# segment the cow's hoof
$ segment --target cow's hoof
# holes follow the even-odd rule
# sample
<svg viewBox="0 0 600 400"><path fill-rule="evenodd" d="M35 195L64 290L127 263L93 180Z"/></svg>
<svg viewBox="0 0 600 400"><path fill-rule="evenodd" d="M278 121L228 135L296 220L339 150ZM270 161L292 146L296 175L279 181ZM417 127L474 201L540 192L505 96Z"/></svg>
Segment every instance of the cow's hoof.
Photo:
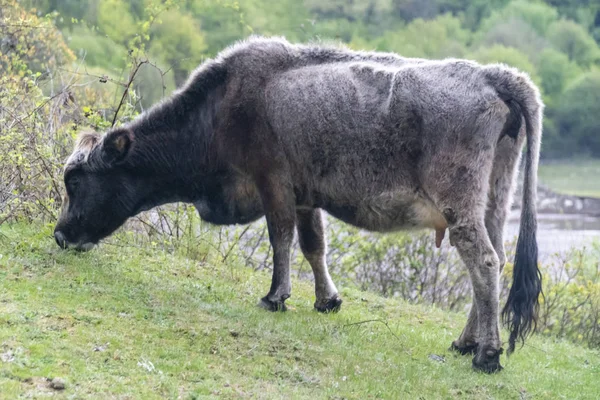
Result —
<svg viewBox="0 0 600 400"><path fill-rule="evenodd" d="M279 301L273 301L269 300L266 296L259 301L258 306L268 311L275 312L279 312L279 311L283 312L288 310L285 304L285 300Z"/></svg>
<svg viewBox="0 0 600 400"><path fill-rule="evenodd" d="M500 372L503 368L500 364L500 356L504 350L501 348L497 350L490 347L482 349L473 359L472 364L474 369L490 374L493 373Z"/></svg>
<svg viewBox="0 0 600 400"><path fill-rule="evenodd" d="M460 345L458 340L454 341L453 341L450 347L450 350L453 351L457 352L462 355L475 354L477 353L478 345L475 341L475 343L470 343L468 342L462 345L461 344Z"/></svg>
<svg viewBox="0 0 600 400"><path fill-rule="evenodd" d="M337 294L332 297L333 298L328 299L318 300L315 302L314 307L318 312L326 313L335 312L339 311L343 302L340 296Z"/></svg>

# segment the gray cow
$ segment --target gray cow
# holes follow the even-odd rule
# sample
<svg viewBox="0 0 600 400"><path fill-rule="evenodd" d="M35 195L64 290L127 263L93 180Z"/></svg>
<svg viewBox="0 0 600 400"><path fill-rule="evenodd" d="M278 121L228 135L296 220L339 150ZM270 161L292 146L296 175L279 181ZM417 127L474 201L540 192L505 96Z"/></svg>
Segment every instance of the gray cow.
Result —
<svg viewBox="0 0 600 400"><path fill-rule="evenodd" d="M293 45L284 40L255 37L231 47L198 68L179 91L132 122L101 135L93 133L82 134L64 172L67 193L55 232L56 243L65 248L89 249L137 213L165 203L180 201L194 203L203 219L216 224L248 223L266 215L273 254L273 276L270 290L259 304L270 310L285 310L285 301L290 295L290 248L296 228L302 250L314 270L317 311L338 311L342 301L325 265L325 240L320 208L347 223L375 232L417 228L434 228L438 247L446 231L467 267L473 284L474 301L466 327L451 347L463 354L474 353L473 367L488 372L500 371L501 342L499 332L499 273L505 263L503 229L510 204L522 147L527 138L522 216L513 274L513 284L503 315L510 330L509 351L535 327L541 284L537 261L535 196L543 108L538 91L526 75L503 65L482 66L466 60L426 61L382 53L357 52L342 48L311 45Z"/></svg>

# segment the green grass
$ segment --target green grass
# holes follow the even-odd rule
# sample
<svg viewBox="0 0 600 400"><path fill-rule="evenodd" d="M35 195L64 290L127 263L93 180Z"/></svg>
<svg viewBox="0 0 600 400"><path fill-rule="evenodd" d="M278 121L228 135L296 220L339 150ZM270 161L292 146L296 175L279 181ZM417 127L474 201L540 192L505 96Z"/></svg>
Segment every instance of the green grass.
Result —
<svg viewBox="0 0 600 400"><path fill-rule="evenodd" d="M295 281L293 296L288 302L294 309L286 313L269 313L254 306L269 287L270 274L232 265L206 265L161 251L129 246L104 245L86 254L60 251L51 238L49 227L0 226L0 352L6 361L0 361L0 399L45 397L53 394L59 398L152 398L363 399L373 398L410 399L597 399L600 392L600 353L568 343L535 336L508 360L503 356L504 372L491 376L471 371L471 358L456 355L446 350L465 322L464 316L384 298L348 287L341 290L345 301L341 313L325 316L312 311L313 289L309 282ZM66 381L66 389L58 393L49 388L45 378L60 377ZM431 359L431 354L443 357L444 362Z"/></svg>
<svg viewBox="0 0 600 400"><path fill-rule="evenodd" d="M557 192L565 194L594 197L600 198L600 160L587 160L577 161L573 160L571 161L564 161L541 164L539 168L539 178L540 182Z"/></svg>

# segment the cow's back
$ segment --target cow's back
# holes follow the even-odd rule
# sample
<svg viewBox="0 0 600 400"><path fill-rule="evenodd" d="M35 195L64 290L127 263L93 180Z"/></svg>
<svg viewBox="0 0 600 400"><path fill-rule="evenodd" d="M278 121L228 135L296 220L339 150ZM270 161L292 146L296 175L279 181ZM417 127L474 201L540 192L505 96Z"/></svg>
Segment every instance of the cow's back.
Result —
<svg viewBox="0 0 600 400"><path fill-rule="evenodd" d="M314 180L313 185L325 187L343 186L351 191L356 190L378 192L386 187L363 187L365 181L396 187L396 181L409 180L412 173L406 168L410 151L407 146L412 146L416 152L419 144L405 141L417 130L408 127L413 123L408 120L402 130L396 128L397 121L390 120L389 105L395 73L393 68L370 63L344 63L301 68L287 72L275 78L269 83L266 96L268 117L275 133L287 150L287 154L296 172ZM389 170L396 170L389 180L375 181L360 174L370 173L383 174ZM352 191L348 196L355 196Z"/></svg>
<svg viewBox="0 0 600 400"><path fill-rule="evenodd" d="M285 156L298 205L323 208L344 220L369 229L386 230L419 225L428 218L427 226L440 215L429 216L434 188L440 175L447 172L435 170L436 161L462 155L461 150L472 146L492 148L494 141L488 137L477 137L482 115L489 113L491 103L502 102L483 77L482 67L474 63L458 60L412 63L399 60L398 64L366 61L307 63L306 59L297 59L294 50L276 43L277 56L262 65L256 49L236 58L239 66L245 59L253 61L254 69L232 78L237 90L231 95L235 110L246 108L257 114L255 121L263 127L257 130L251 125L240 125L240 134L248 137L248 144L261 143L249 156L263 158L270 155ZM249 148L242 146L239 151L248 153ZM258 138L251 135L266 135L270 138ZM261 159L255 165L264 165Z"/></svg>

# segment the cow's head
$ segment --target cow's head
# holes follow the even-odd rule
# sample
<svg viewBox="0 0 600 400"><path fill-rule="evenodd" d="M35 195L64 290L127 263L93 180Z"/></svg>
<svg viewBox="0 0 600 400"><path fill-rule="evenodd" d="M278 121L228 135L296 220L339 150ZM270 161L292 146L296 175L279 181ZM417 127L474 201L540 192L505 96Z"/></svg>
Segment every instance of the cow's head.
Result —
<svg viewBox="0 0 600 400"><path fill-rule="evenodd" d="M133 133L129 129L117 128L102 136L96 133L84 133L78 139L73 154L69 157L64 170L64 180L66 191L60 216L54 232L56 242L63 248L72 248L82 250L89 250L99 241L112 233L134 214L140 196L137 190L139 185L126 167L126 161L134 141Z"/></svg>

